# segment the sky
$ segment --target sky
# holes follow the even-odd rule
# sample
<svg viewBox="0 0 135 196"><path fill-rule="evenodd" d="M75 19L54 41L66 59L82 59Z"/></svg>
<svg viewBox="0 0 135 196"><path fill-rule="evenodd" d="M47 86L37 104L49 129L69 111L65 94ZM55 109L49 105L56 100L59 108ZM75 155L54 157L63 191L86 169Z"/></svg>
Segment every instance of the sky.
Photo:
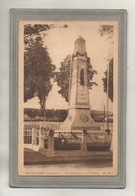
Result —
<svg viewBox="0 0 135 196"><path fill-rule="evenodd" d="M107 22L65 22L61 23L57 22L58 25L67 24L69 28L55 28L45 32L47 33L43 40L48 49L49 54L52 60L52 62L56 67L57 71L60 67L60 63L68 54L72 54L74 50L74 43L76 39L80 36L84 38L86 42L86 48L87 56L90 57L92 66L96 70L98 74L94 75L93 79L99 86L93 86L91 91L89 89L90 105L91 109L96 110L103 110L104 105L106 105L107 99L106 93L103 92L103 85L102 78L104 77L104 73L107 68L107 60L110 53L113 57L114 47L112 43L108 40L106 35L102 36L100 35L99 30L100 25L109 23ZM46 109L68 109L68 104L62 96L58 92L59 88L56 83L53 83L52 89L50 92L46 102ZM24 103L24 108L40 108L39 102L37 97L34 98ZM113 104L109 100L109 110L112 111ZM56 22L50 22L50 24L54 24Z"/></svg>

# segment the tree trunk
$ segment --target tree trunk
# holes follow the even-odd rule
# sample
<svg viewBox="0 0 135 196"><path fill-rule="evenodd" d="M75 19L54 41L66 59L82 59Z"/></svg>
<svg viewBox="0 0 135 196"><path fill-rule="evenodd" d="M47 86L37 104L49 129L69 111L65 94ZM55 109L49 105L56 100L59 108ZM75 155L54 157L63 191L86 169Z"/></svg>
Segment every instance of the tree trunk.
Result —
<svg viewBox="0 0 135 196"><path fill-rule="evenodd" d="M45 106L45 101L43 101L41 105L41 108L43 116L43 121L45 122L46 121L46 117Z"/></svg>
<svg viewBox="0 0 135 196"><path fill-rule="evenodd" d="M46 120L45 109L44 107L43 114L43 120L45 123Z"/></svg>

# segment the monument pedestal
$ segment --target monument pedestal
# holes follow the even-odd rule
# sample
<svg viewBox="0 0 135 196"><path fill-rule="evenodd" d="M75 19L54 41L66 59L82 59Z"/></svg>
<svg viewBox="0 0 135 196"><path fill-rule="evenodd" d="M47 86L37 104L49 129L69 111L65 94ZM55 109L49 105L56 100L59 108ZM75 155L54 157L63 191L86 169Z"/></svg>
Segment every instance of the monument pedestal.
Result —
<svg viewBox="0 0 135 196"><path fill-rule="evenodd" d="M60 126L60 130L85 130L83 129L90 130L100 130L99 124L98 126L93 119L90 114L90 110L89 109L85 110L87 109L70 109L68 115L66 119Z"/></svg>

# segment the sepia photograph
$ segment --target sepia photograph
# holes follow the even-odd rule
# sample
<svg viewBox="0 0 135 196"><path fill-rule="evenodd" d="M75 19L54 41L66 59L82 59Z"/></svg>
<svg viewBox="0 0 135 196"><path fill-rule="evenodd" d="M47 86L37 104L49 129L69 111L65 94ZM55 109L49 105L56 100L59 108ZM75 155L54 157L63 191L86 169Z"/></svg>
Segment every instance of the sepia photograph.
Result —
<svg viewBox="0 0 135 196"><path fill-rule="evenodd" d="M25 176L117 176L118 172L118 21L19 21L19 66L18 119L18 175Z"/></svg>

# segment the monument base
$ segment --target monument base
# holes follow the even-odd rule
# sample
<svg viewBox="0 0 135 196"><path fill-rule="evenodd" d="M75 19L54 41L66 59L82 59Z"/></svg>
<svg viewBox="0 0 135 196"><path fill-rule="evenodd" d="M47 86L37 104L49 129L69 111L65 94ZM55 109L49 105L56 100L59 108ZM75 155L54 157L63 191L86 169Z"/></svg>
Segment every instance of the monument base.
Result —
<svg viewBox="0 0 135 196"><path fill-rule="evenodd" d="M95 122L93 118L92 118L90 114L90 110L89 109L85 110L87 109L74 109L74 108L69 110L69 113L65 121L60 125L59 129L62 130L85 130L86 128L87 132L89 130L93 131L96 130L100 130L100 128L98 124L96 123Z"/></svg>

